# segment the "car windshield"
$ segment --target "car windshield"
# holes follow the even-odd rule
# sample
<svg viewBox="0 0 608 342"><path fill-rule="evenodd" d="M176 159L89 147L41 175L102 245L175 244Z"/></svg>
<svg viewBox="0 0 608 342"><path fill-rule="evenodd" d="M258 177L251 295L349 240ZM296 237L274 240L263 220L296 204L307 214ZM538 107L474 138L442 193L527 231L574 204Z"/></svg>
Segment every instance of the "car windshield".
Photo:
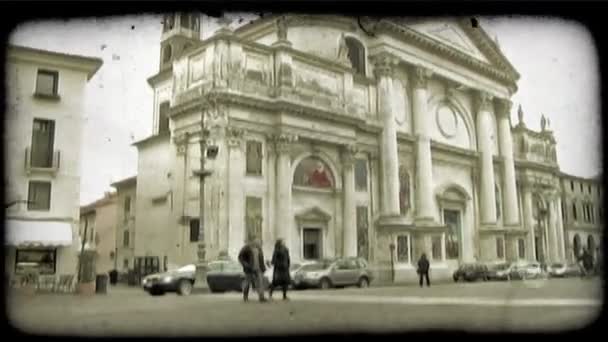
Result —
<svg viewBox="0 0 608 342"><path fill-rule="evenodd" d="M509 264L497 264L499 265L495 265L494 268L496 270L505 270L509 268Z"/></svg>
<svg viewBox="0 0 608 342"><path fill-rule="evenodd" d="M300 266L300 264L291 264L290 266L290 270L293 270L291 271L298 269Z"/></svg>
<svg viewBox="0 0 608 342"><path fill-rule="evenodd" d="M556 268L560 268L564 266L563 264L559 263L555 263L551 265L551 267Z"/></svg>
<svg viewBox="0 0 608 342"><path fill-rule="evenodd" d="M181 267L182 268L177 269L177 272L195 272L196 268L196 266L192 264Z"/></svg>

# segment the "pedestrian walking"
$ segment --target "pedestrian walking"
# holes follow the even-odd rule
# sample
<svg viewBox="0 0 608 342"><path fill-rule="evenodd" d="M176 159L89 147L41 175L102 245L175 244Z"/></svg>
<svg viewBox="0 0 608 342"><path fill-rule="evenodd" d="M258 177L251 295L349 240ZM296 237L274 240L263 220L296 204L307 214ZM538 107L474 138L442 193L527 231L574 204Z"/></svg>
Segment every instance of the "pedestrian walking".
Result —
<svg viewBox="0 0 608 342"><path fill-rule="evenodd" d="M418 265L417 272L419 276L419 281L420 287L423 287L423 277L426 278L426 283L428 287L430 287L429 272L430 265L425 253L423 253L418 261Z"/></svg>
<svg viewBox="0 0 608 342"><path fill-rule="evenodd" d="M239 253L238 259L243 268L245 275L245 285L243 291L243 298L245 302L248 301L248 296L250 287L253 287L257 290L260 302L265 302L266 300L264 296L264 282L263 275L266 269L263 253L259 239L255 238L248 244L243 247Z"/></svg>
<svg viewBox="0 0 608 342"><path fill-rule="evenodd" d="M271 262L274 268L273 271L273 277L269 292L269 298L272 298L273 290L277 287L281 287L283 292L283 300L288 300L287 293L288 288L291 282L290 271L290 260L289 251L282 239L278 239L275 244L274 250Z"/></svg>

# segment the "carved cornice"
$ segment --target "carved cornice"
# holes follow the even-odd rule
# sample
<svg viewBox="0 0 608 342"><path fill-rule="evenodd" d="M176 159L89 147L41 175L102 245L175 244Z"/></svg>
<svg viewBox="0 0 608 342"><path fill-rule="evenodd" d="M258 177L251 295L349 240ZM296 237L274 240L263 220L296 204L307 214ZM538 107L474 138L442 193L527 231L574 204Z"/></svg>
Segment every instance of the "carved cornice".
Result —
<svg viewBox="0 0 608 342"><path fill-rule="evenodd" d="M426 89L427 88L428 80L429 80L432 73L430 70L421 66L414 66L413 68L412 66L411 79L411 83L413 88L422 88Z"/></svg>
<svg viewBox="0 0 608 342"><path fill-rule="evenodd" d="M484 91L475 91L474 93L475 109L477 113L481 112L482 111L491 111L492 109L492 101L493 97L488 93Z"/></svg>
<svg viewBox="0 0 608 342"><path fill-rule="evenodd" d="M506 118L510 118L510 114L512 106L512 101L508 100L510 99L497 98L493 101L495 101L495 108L496 106L495 114L500 117Z"/></svg>

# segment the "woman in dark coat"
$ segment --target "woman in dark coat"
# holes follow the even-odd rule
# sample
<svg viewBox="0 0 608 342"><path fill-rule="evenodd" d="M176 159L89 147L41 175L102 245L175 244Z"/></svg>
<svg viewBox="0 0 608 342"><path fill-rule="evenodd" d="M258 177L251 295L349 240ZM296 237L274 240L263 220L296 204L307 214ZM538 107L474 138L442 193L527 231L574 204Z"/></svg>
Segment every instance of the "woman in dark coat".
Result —
<svg viewBox="0 0 608 342"><path fill-rule="evenodd" d="M287 301L287 289L291 282L290 273L290 262L289 251L280 238L275 244L275 248L273 254L271 262L274 268L273 273L273 278L272 283L269 290L269 297L272 298L272 294L275 287L282 287L283 293L283 299Z"/></svg>

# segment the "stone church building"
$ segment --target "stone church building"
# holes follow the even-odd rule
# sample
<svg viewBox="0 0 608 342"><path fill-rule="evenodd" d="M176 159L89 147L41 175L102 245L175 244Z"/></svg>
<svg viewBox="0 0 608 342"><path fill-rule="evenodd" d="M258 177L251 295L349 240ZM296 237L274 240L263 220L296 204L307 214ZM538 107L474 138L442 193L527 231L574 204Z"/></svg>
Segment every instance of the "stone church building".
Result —
<svg viewBox="0 0 608 342"><path fill-rule="evenodd" d="M201 40L199 14L166 15L161 39L159 72L147 80L154 93L154 135L135 143L139 153L137 185L135 256L156 256L168 263L182 264L214 259L224 252L234 259L248 238L260 237L268 258L277 238L285 239L294 261L339 256L362 256L377 268L381 278L390 278L392 266L397 280L415 276L415 263L423 252L429 257L435 277L448 276L462 262L524 259L546 261L565 260L571 252L570 240L565 239L561 197L561 175L557 161L555 140L545 120L539 133L526 128L520 107L518 124L511 124L511 97L517 90L518 73L501 52L499 45L480 27L472 27L468 20L390 19L367 21L349 17L301 15L267 16L235 29L225 26ZM204 221L200 222L201 145L218 147L217 157L205 159Z"/></svg>

